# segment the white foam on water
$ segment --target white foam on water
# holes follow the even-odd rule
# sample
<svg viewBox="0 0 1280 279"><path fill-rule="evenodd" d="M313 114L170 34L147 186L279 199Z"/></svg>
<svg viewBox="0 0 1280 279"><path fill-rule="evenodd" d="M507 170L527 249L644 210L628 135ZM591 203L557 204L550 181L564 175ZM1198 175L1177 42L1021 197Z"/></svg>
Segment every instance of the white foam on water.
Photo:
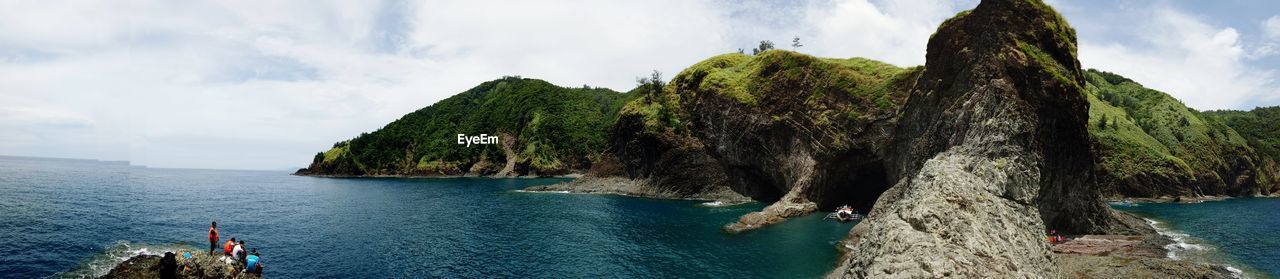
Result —
<svg viewBox="0 0 1280 279"><path fill-rule="evenodd" d="M520 189L521 190L515 190L515 192L524 193L546 193L565 194L570 194L573 192L567 191L532 191Z"/></svg>
<svg viewBox="0 0 1280 279"><path fill-rule="evenodd" d="M1245 278L1244 275L1243 271L1237 268L1230 266L1226 266L1226 269L1231 273L1233 278Z"/></svg>
<svg viewBox="0 0 1280 279"><path fill-rule="evenodd" d="M1177 232L1161 225L1163 223L1149 219L1145 219L1157 232L1157 233L1169 239L1173 242L1164 246L1167 251L1166 257L1171 259L1180 260L1184 258L1182 255L1189 251L1202 251L1207 250L1207 247L1202 245L1188 242L1190 237L1188 234Z"/></svg>
<svg viewBox="0 0 1280 279"><path fill-rule="evenodd" d="M1211 247L1195 243L1191 243L1192 239L1189 234L1178 232L1161 225L1163 223L1150 219L1145 219L1159 234L1168 238L1174 242L1163 246L1168 251L1166 256L1171 259L1178 260L1183 260L1189 255L1198 254L1199 260L1204 260L1204 254L1213 249ZM1242 270L1234 267L1224 265L1234 278L1247 278Z"/></svg>
<svg viewBox="0 0 1280 279"><path fill-rule="evenodd" d="M119 264L135 256L142 255L161 255L165 252L177 251L183 249L191 249L180 245L153 245L133 243L126 241L118 241L100 253L89 257L83 262L71 270L56 274L51 277L58 278L96 278L105 275Z"/></svg>
<svg viewBox="0 0 1280 279"><path fill-rule="evenodd" d="M725 206L725 203L721 201L712 201L710 202L705 202L700 204L700 205L710 207L718 207Z"/></svg>

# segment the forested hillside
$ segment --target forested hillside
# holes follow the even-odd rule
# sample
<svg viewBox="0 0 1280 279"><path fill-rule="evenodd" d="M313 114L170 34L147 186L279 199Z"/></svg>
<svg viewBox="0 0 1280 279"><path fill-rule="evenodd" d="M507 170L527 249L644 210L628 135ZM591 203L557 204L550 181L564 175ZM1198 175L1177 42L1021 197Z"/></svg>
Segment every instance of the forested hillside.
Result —
<svg viewBox="0 0 1280 279"><path fill-rule="evenodd" d="M1205 113L1189 108L1168 94L1147 88L1119 75L1090 69L1086 74L1090 105L1090 131L1098 161L1097 168L1104 191L1112 196L1147 197L1176 196L1270 194L1276 190L1275 171L1266 171L1268 165L1274 165L1274 156L1265 156L1268 141L1264 126L1248 113ZM1242 127L1254 127L1255 139L1245 139L1226 119L1226 115L1241 115L1232 119Z"/></svg>
<svg viewBox="0 0 1280 279"><path fill-rule="evenodd" d="M608 131L617 117L617 112L630 95L603 88L564 88L540 80L515 77L506 77L484 83L464 92L408 114L376 131L362 134L352 139L335 143L330 150L316 154L311 165L297 173L304 175L356 176L367 175L478 175L482 176L555 175L583 170L596 160L604 146ZM458 144L458 133L473 137L483 134L499 136L497 144L467 146Z"/></svg>

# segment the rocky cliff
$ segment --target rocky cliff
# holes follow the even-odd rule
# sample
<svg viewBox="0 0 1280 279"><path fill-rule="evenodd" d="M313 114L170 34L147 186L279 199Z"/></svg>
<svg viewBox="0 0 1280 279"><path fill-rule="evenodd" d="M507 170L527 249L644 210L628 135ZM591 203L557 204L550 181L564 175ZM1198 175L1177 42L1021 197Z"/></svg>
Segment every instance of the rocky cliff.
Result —
<svg viewBox="0 0 1280 279"><path fill-rule="evenodd" d="M1057 272L1043 235L1048 227L1071 233L1136 232L1144 226L1112 212L1102 203L1091 169L1094 158L1089 147L1088 109L1082 72L1075 56L1075 32L1060 15L1039 0L987 0L943 23L929 41L924 72L915 84L896 127L888 155L890 176L895 185L882 195L869 216L850 233L850 253L835 274L839 277L985 277L997 274L1013 277L1055 277Z"/></svg>
<svg viewBox="0 0 1280 279"><path fill-rule="evenodd" d="M918 72L864 59L824 59L788 51L772 50L753 56L730 54L712 58L687 68L672 80L669 92L680 100L680 108L690 132L725 171L728 182L740 191L749 192L755 199L774 203L759 212L749 214L725 228L730 232L755 228L820 209L831 210L845 203L869 210L877 195L886 189L883 152L900 105L906 96L904 89Z"/></svg>
<svg viewBox="0 0 1280 279"><path fill-rule="evenodd" d="M746 215L725 229L733 232L756 228L821 209L830 210L846 203L869 211L879 193L887 188L883 151L910 82L919 74L919 68L905 69L861 58L841 59L818 58L790 51L772 50L755 55L725 54L702 61L681 72L663 89L638 98L622 108L605 156L620 168L594 168L585 178L566 184L532 189L616 193L654 197L729 200L749 199L773 203L762 211Z"/></svg>
<svg viewBox="0 0 1280 279"><path fill-rule="evenodd" d="M680 128L672 96L653 92L629 103L621 109L617 122L610 133L609 143L600 160L582 177L571 182L555 185L530 187L530 191L568 191L588 193L616 194L656 198L710 200L733 203L745 202L755 198L762 198L759 194L742 188L730 189L723 168L706 153L701 142L689 135L687 130Z"/></svg>

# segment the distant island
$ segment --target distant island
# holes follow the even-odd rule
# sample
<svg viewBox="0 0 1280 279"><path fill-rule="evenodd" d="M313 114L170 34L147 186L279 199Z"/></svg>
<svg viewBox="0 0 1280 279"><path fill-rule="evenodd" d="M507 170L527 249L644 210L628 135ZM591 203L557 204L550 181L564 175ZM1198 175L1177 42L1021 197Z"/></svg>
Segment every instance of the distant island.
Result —
<svg viewBox="0 0 1280 279"><path fill-rule="evenodd" d="M846 253L831 276L856 278L889 276L924 277L1055 277L1075 271L1098 275L1230 277L1223 267L1161 258L1161 237L1139 218L1107 208L1103 200L1135 198L1166 201L1245 196L1276 196L1280 189L1280 107L1260 108L1250 111L1196 111L1170 96L1110 72L1082 69L1076 55L1076 33L1058 13L1039 0L989 0L944 22L929 41L926 65L906 68L861 58L834 59L775 49L765 42L753 54L733 53L711 57L680 72L667 84L656 74L626 94L598 88L564 88L540 80L509 77L492 81L407 115L376 131L341 142L315 156L310 166L295 174L315 176L527 176L584 175L573 182L529 188L533 191L564 191L736 202L756 200L770 205L723 227L732 233L756 229L794 217L847 204L869 214L839 246ZM1083 257L1057 256L1045 239L1047 229L1131 248L1111 255L1111 250ZM501 145L458 146L456 135L499 134ZM1108 262L1143 261L1144 265L1097 273Z"/></svg>

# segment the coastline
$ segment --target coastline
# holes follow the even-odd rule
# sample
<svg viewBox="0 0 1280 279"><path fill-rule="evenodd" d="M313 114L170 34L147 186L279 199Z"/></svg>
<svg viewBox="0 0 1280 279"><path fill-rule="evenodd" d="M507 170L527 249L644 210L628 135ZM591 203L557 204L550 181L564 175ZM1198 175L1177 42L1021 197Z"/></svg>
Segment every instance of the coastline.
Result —
<svg viewBox="0 0 1280 279"><path fill-rule="evenodd" d="M664 191L651 186L646 182L620 177L599 177L593 176L561 183L530 187L518 190L519 192L538 193L589 194L626 196L627 197L674 200L702 201L706 206L730 206L756 202L749 198L727 190L723 191L684 193L677 191Z"/></svg>
<svg viewBox="0 0 1280 279"><path fill-rule="evenodd" d="M1237 198L1232 196L1206 195L1208 196L1165 196L1150 198L1143 197L1141 198L1110 198L1105 201L1110 204L1119 203L1127 201L1137 203L1197 203L1209 201L1220 201L1235 198Z"/></svg>
<svg viewBox="0 0 1280 279"><path fill-rule="evenodd" d="M605 195L620 196L634 198L664 200L687 201L693 201L702 202L698 206L715 207L726 207L752 203L755 201L732 201L712 200L696 198L668 198L640 195L624 192L616 192L602 191L598 192L580 191L566 190L544 189L533 189L527 188L514 190L514 192L523 193L554 194L589 195ZM546 187L544 186L535 186L530 188Z"/></svg>
<svg viewBox="0 0 1280 279"><path fill-rule="evenodd" d="M160 270L161 261L165 253L170 252L174 253L178 264L186 267L185 271L180 268L177 274L178 278L252 278L248 276L236 276L237 267L222 260L220 255L210 256L200 248L181 243L157 244L136 243L120 240L98 253L91 255L73 269L53 274L51 278L156 278L160 276ZM184 257L183 252L191 254L190 258Z"/></svg>
<svg viewBox="0 0 1280 279"><path fill-rule="evenodd" d="M1189 204L1205 202L1220 201L1239 198L1280 198L1280 193L1275 193L1270 195L1255 195L1239 196L1217 195L1191 196L1163 196L1151 198L1152 197L1110 197L1104 201L1110 204L1116 204L1125 202L1142 203L1174 203Z"/></svg>
<svg viewBox="0 0 1280 279"><path fill-rule="evenodd" d="M1130 236L1100 235L1071 236L1067 241L1053 246L1053 253L1062 276L1083 278L1113 276L1133 278L1251 278L1238 267L1206 259L1193 259L1179 256L1179 252L1191 249L1204 249L1201 245L1187 243L1185 239L1186 235L1158 226L1159 222L1147 218L1143 218L1156 233Z"/></svg>
<svg viewBox="0 0 1280 279"><path fill-rule="evenodd" d="M500 179L527 179L550 178L562 178L575 179L583 177L584 173L575 172L566 174L546 176L527 175L519 176L503 176L481 175L351 175L329 174L300 174L295 172L289 175L307 177L347 179L348 178L477 178Z"/></svg>
<svg viewBox="0 0 1280 279"><path fill-rule="evenodd" d="M1231 242L1230 238L1222 239L1222 235L1230 233L1213 230L1207 232L1194 226L1181 228L1174 227L1173 223L1181 223L1183 218L1175 211L1171 215L1135 208L1133 212L1125 212L1141 217L1163 240L1160 247L1166 259L1177 261L1201 263L1223 267L1238 278L1271 278L1275 275L1268 264L1245 258L1240 258L1242 253L1249 255L1248 250L1263 246L1252 246L1245 248ZM1155 202L1144 201L1145 204L1162 208L1187 208L1182 210L1194 212L1213 212L1213 207L1230 206L1251 200L1278 198L1273 195L1259 195L1255 196L1223 197L1211 197L1176 202L1165 199ZM1119 210L1128 211L1120 206ZM1145 205L1130 205L1136 207Z"/></svg>
<svg viewBox="0 0 1280 279"><path fill-rule="evenodd" d="M1169 246L1180 243L1164 232L1168 232L1147 222L1155 232L1149 234L1129 235L1070 235L1063 243L1051 244L1049 254L1060 278L1248 278L1237 268L1222 264L1184 259L1170 258ZM836 245L841 263L852 255L857 238L847 238ZM826 278L838 278L842 270L836 268ZM850 235L864 227L860 224L851 230Z"/></svg>

